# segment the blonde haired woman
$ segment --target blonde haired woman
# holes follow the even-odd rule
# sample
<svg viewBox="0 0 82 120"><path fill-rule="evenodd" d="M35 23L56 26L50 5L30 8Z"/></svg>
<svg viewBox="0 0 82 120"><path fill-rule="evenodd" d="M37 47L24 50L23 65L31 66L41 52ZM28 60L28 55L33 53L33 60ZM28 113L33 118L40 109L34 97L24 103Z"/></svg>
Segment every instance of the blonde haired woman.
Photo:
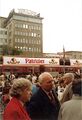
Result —
<svg viewBox="0 0 82 120"><path fill-rule="evenodd" d="M3 118L3 120L30 120L30 118L24 107L24 103L30 100L32 94L31 89L32 86L30 81L26 79L22 78L20 78L15 80L14 81L14 82L10 90L10 94L12 98L11 99L9 103L7 105L4 111Z"/></svg>

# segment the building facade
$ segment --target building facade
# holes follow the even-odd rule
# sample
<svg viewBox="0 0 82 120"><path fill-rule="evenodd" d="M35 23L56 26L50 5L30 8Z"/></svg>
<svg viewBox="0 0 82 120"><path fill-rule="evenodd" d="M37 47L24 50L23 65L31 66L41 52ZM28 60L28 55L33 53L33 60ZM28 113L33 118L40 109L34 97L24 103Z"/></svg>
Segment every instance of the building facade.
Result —
<svg viewBox="0 0 82 120"><path fill-rule="evenodd" d="M2 50L3 46L8 44L7 35L7 29L5 28L0 28L0 54L2 54Z"/></svg>
<svg viewBox="0 0 82 120"><path fill-rule="evenodd" d="M82 51L65 51L65 57L71 59L82 59ZM61 53L57 53L58 55L63 56L63 55L62 51Z"/></svg>
<svg viewBox="0 0 82 120"><path fill-rule="evenodd" d="M42 30L43 32L43 26L42 22L43 18L39 16L41 15L36 13L35 12L24 9L15 10L13 9L9 14L9 16L5 19L3 26L0 26L1 27L3 27L7 29L7 36L8 44L9 46L23 51L23 55L25 56L32 57L42 57L43 51L43 35Z"/></svg>
<svg viewBox="0 0 82 120"><path fill-rule="evenodd" d="M65 58L68 59L82 59L82 51L65 51L64 55L65 53ZM60 52L56 53L43 53L43 57L46 58L63 58L64 54L63 56L63 52Z"/></svg>

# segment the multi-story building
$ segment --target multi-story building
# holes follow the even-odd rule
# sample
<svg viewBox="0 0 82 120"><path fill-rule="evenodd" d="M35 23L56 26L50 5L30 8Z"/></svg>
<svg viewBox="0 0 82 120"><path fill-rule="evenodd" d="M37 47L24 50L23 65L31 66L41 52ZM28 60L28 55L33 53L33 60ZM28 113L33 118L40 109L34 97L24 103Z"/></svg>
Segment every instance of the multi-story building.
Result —
<svg viewBox="0 0 82 120"><path fill-rule="evenodd" d="M13 9L9 14L9 16L5 19L3 26L3 27L7 29L7 35L8 45L14 48L17 48L18 50L22 50L24 55L24 56L33 57L42 57L43 51L43 35L42 30L43 32L43 26L42 22L43 18L39 16L41 15L39 14L38 14L32 11L24 9L20 9L16 10ZM1 25L0 27L2 27Z"/></svg>
<svg viewBox="0 0 82 120"><path fill-rule="evenodd" d="M4 21L7 19L4 17L0 17L0 28L4 28Z"/></svg>
<svg viewBox="0 0 82 120"><path fill-rule="evenodd" d="M4 21L7 19L3 17L0 17L0 54L2 54L2 49L3 45L7 45L7 30L8 29L4 28Z"/></svg>
<svg viewBox="0 0 82 120"><path fill-rule="evenodd" d="M70 59L82 59L82 51L65 51L65 57L69 58ZM63 56L63 54L64 53L61 52L57 53L58 55Z"/></svg>
<svg viewBox="0 0 82 120"><path fill-rule="evenodd" d="M59 58L63 55L58 55L57 53L43 53L43 57L46 58Z"/></svg>
<svg viewBox="0 0 82 120"><path fill-rule="evenodd" d="M65 54L65 58L74 59L82 59L82 51L65 51L65 53L62 52L54 53L43 53L43 57L50 58L62 58L64 55Z"/></svg>
<svg viewBox="0 0 82 120"><path fill-rule="evenodd" d="M8 44L7 37L7 29L5 28L0 28L0 54L2 54L2 48L3 46Z"/></svg>

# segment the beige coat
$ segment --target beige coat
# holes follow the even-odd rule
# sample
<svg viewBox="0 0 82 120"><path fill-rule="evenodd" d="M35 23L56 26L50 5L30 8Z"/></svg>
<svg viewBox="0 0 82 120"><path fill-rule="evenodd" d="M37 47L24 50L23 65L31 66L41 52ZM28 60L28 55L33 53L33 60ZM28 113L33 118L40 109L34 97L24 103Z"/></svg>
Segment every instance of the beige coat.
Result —
<svg viewBox="0 0 82 120"><path fill-rule="evenodd" d="M67 101L71 99L73 94L72 87L72 83L68 84L70 85L67 85L63 94L61 101L60 100L61 104L62 104Z"/></svg>
<svg viewBox="0 0 82 120"><path fill-rule="evenodd" d="M58 120L82 120L82 95L81 97L79 96L75 96L73 95L72 99L68 101L63 103L61 106L59 113Z"/></svg>

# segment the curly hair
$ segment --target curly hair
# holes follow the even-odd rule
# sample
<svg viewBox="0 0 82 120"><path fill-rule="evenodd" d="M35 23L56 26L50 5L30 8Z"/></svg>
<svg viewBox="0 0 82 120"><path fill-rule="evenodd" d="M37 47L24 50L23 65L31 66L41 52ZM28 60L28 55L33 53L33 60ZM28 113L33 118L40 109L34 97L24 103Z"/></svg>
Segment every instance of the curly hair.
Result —
<svg viewBox="0 0 82 120"><path fill-rule="evenodd" d="M17 78L19 79L15 79L12 86L10 90L10 95L13 97L19 98L22 94L22 91L27 88L28 90L31 89L32 85L31 83L28 79L22 78Z"/></svg>

